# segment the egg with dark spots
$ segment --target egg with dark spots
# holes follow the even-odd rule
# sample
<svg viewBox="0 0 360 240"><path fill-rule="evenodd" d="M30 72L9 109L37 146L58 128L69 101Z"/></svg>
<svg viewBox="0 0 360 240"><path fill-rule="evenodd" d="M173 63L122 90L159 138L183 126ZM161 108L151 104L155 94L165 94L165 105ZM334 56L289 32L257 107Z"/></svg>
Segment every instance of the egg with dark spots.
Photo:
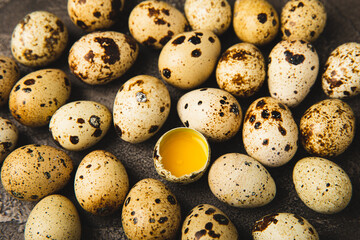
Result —
<svg viewBox="0 0 360 240"><path fill-rule="evenodd" d="M277 99L270 97L264 97L254 101L249 107L245 115L242 135L245 149L248 154L249 155L267 167L278 167L283 165L290 161L296 153L298 146L298 128L296 123L289 108L284 105Z"/></svg>
<svg viewBox="0 0 360 240"><path fill-rule="evenodd" d="M106 134L112 122L112 116L107 107L102 104L92 101L74 101L76 102L71 102L63 106L56 111L50 120L49 129L54 140L56 142L65 149L73 151L80 151L88 148L99 142Z"/></svg>
<svg viewBox="0 0 360 240"><path fill-rule="evenodd" d="M181 233L181 240L202 239L200 238L209 239L220 239L218 240L234 239L234 240L238 239L238 233L236 228L226 214L216 207L212 205L208 204L201 204L196 206L189 212L184 221L182 226Z"/></svg>
<svg viewBox="0 0 360 240"><path fill-rule="evenodd" d="M4 161L1 170L1 179L4 189L14 197L21 200L30 201L37 201L46 196L60 190L69 182L73 168L73 163L70 157L63 151L47 145L43 145L29 144L16 149L9 154Z"/></svg>
<svg viewBox="0 0 360 240"><path fill-rule="evenodd" d="M14 123L13 123L9 120L5 118L0 117L0 164L4 160L9 153L15 148L18 140L19 133L18 129Z"/></svg>
<svg viewBox="0 0 360 240"><path fill-rule="evenodd" d="M28 14L18 23L13 31L11 42L11 48L12 54L17 61L24 65L31 67L43 67L57 60L61 55L65 49L68 41L68 32L64 22L55 15L46 11L36 11Z"/></svg>
<svg viewBox="0 0 360 240"><path fill-rule="evenodd" d="M133 143L137 143L144 142L158 132L165 122L170 112L171 102L169 91L163 82L155 77L147 75L138 75L126 81L118 91L115 97L113 111L113 121L117 129L122 129L118 131L119 137L125 141Z"/></svg>
<svg viewBox="0 0 360 240"><path fill-rule="evenodd" d="M327 99L316 103L307 109L301 118L299 127L300 129L301 142L306 151L313 155L321 157L331 157L339 155L347 149L353 141L355 134L356 119L353 111L349 105L343 101L338 99Z"/></svg>
<svg viewBox="0 0 360 240"><path fill-rule="evenodd" d="M101 32L95 32L85 35L75 42L71 48L69 53L68 60L69 67L72 73L83 82L92 85L100 85L108 83L120 77L129 70L136 60L138 55L139 49L137 42L131 37L123 33L111 31L105 31Z"/></svg>
<svg viewBox="0 0 360 240"><path fill-rule="evenodd" d="M325 69L322 75L322 88L326 95L331 98L335 98L342 99L353 97L360 93L360 44L355 42L349 42L341 45L331 52L330 56L329 56L325 65Z"/></svg>
<svg viewBox="0 0 360 240"><path fill-rule="evenodd" d="M59 69L44 69L32 72L20 79L11 90L9 100L9 108L12 115L17 121L26 126L33 127L39 127L47 125L55 111L65 104L70 96L71 90L71 83L66 73Z"/></svg>
<svg viewBox="0 0 360 240"><path fill-rule="evenodd" d="M206 82L215 69L216 63L220 54L221 46L220 41L216 34L209 30L196 30L198 31L185 32L177 35L163 47L160 53L158 61L158 69L164 81L180 89L193 89Z"/></svg>
<svg viewBox="0 0 360 240"><path fill-rule="evenodd" d="M256 221L253 226L252 231L252 236L254 240L260 240L267 239L271 240L288 239L300 239L315 240L319 240L319 236L315 228L310 224L308 220L299 215L291 213L277 213L269 214Z"/></svg>
<svg viewBox="0 0 360 240"><path fill-rule="evenodd" d="M180 119L186 127L192 128L200 132L210 140L219 142L228 140L236 135L240 128L242 121L242 112L241 107L236 98L226 91L214 88L203 88L194 90L193 90L183 95L179 100L177 104L177 111Z"/></svg>
<svg viewBox="0 0 360 240"><path fill-rule="evenodd" d="M217 158L209 170L208 181L210 189L215 196L221 201L226 203L231 206L242 208L252 208L264 206L272 201L276 194L276 186L274 181L270 174L262 164L253 158L243 154L237 153L228 153Z"/></svg>
<svg viewBox="0 0 360 240"><path fill-rule="evenodd" d="M19 79L20 77L20 73L18 65L14 59L4 56L0 56L0 108L8 103L9 96L12 88Z"/></svg>
<svg viewBox="0 0 360 240"><path fill-rule="evenodd" d="M125 203L123 207L121 219L123 228L126 235L129 239L140 239L144 240L149 239L175 239L177 233L181 224L181 215L180 206L176 198L167 186L158 180L147 178L139 181L131 188L125 200Z"/></svg>

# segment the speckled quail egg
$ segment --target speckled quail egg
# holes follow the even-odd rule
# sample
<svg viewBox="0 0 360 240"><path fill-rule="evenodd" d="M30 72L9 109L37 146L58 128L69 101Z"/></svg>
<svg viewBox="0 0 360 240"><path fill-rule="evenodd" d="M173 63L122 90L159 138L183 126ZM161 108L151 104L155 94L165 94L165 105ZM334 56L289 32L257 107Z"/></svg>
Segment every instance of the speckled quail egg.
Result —
<svg viewBox="0 0 360 240"><path fill-rule="evenodd" d="M240 105L234 96L224 90L213 88L201 88L189 92L183 95L179 100L177 104L177 111L180 119L184 125L184 126L192 128L202 133L207 138L210 140L219 142L228 140L233 137L239 131L242 121L242 111Z"/></svg>
<svg viewBox="0 0 360 240"><path fill-rule="evenodd" d="M73 168L73 164L71 158L64 152L53 147L45 145L30 144L16 149L10 153L4 161L1 171L1 180L5 190L17 199L29 201L36 201L63 188L67 184L70 179Z"/></svg>
<svg viewBox="0 0 360 240"><path fill-rule="evenodd" d="M181 215L180 206L176 198L170 190L163 183L158 180L149 178L138 181L132 188L126 198L122 211L122 225L126 236L130 239L137 239L141 240L150 239L174 239L180 227Z"/></svg>
<svg viewBox="0 0 360 240"><path fill-rule="evenodd" d="M193 208L188 214L183 223L181 233L181 240L202 239L211 239L228 240L232 239L234 240L238 239L238 233L236 228L229 218L221 210L214 206L209 204L200 204Z"/></svg>
<svg viewBox="0 0 360 240"><path fill-rule="evenodd" d="M225 51L218 62L216 69L216 78L218 86L222 89L225 90L238 97L249 97L251 96L260 89L264 82L266 74L265 60L261 52L255 45L248 43L239 43L232 46Z"/></svg>
<svg viewBox="0 0 360 240"><path fill-rule="evenodd" d="M12 34L11 45L11 50L15 59L22 64L32 67L41 67L50 64L59 58L67 45L68 39L68 31L62 20L52 13L44 11L35 11L25 16L16 26Z"/></svg>
<svg viewBox="0 0 360 240"><path fill-rule="evenodd" d="M42 69L29 74L20 79L11 90L9 100L9 108L13 117L23 125L31 127L39 127L47 125L55 111L67 102L71 91L71 83L66 74L61 69Z"/></svg>
<svg viewBox="0 0 360 240"><path fill-rule="evenodd" d="M300 239L315 240L319 240L318 234L316 230L306 219L299 215L291 213L275 213L267 215L256 221L252 229L252 235L254 240L261 240L265 239L270 240L277 240Z"/></svg>
<svg viewBox="0 0 360 240"><path fill-rule="evenodd" d="M322 2L318 0L291 0L286 3L282 9L281 14L281 30L283 39L295 39L308 41L313 42L318 38L323 31L326 24L327 16L326 10Z"/></svg>
<svg viewBox="0 0 360 240"><path fill-rule="evenodd" d="M64 239L81 240L81 227L80 218L75 206L67 197L60 195L50 195L37 203L30 213L25 227L24 240L41 239L57 239L61 240Z"/></svg>
<svg viewBox="0 0 360 240"><path fill-rule="evenodd" d="M214 71L218 58L220 54L221 46L219 38L211 30L199 30L197 31L187 32L177 35L165 45L160 53L158 63L159 70L162 77L166 82L180 89L192 89L200 85L206 81Z"/></svg>
<svg viewBox="0 0 360 240"><path fill-rule="evenodd" d="M49 129L55 142L67 150L78 151L86 149L96 144L104 137L111 125L112 116L107 107L99 103L92 101L75 101L67 104L58 109L50 120Z"/></svg>
<svg viewBox="0 0 360 240"><path fill-rule="evenodd" d="M125 72L129 70L136 60L139 52L139 47L134 39L127 35L119 32L107 31L103 32L96 32L85 35L75 42L71 48L68 59L69 68L74 75L87 84L94 85L106 84L122 76Z"/></svg>
<svg viewBox="0 0 360 240"><path fill-rule="evenodd" d="M238 153L229 153L219 157L212 165L209 171L208 180L210 189L215 196L220 200L232 206L244 208L252 208L266 205L274 199L276 192L276 186L274 181L270 174L262 164L256 160L246 155Z"/></svg>
<svg viewBox="0 0 360 240"><path fill-rule="evenodd" d="M151 48L160 49L171 39L175 36L190 29L188 23L184 15L177 9L168 3L161 1L150 0L148 1L144 1L135 6L131 12L128 20L129 30L132 36L140 43Z"/></svg>
<svg viewBox="0 0 360 240"><path fill-rule="evenodd" d="M229 27L231 23L232 17L232 12L231 7L227 0L218 1L208 0L186 0L184 5L184 9L185 15L189 22L189 23L193 30L206 29L213 31L216 35L222 35Z"/></svg>
<svg viewBox="0 0 360 240"><path fill-rule="evenodd" d="M352 97L360 93L360 43L350 42L339 46L332 52L327 60L325 67L325 70L322 76L322 87L324 91L329 97L334 98L345 98Z"/></svg>
<svg viewBox="0 0 360 240"><path fill-rule="evenodd" d="M233 26L235 33L240 40L254 44L260 46L265 45L271 42L276 36L278 32L279 28L279 18L277 13L275 9L268 1L264 0L236 0L234 6Z"/></svg>
<svg viewBox="0 0 360 240"><path fill-rule="evenodd" d="M355 116L350 106L346 103L337 99L327 99L316 103L306 110L300 121L300 130L301 142L304 148L311 154L322 157L329 157L336 156L344 152L351 144L355 134Z"/></svg>
<svg viewBox="0 0 360 240"><path fill-rule="evenodd" d="M278 100L270 97L264 97L254 101L249 107L245 115L243 129L243 141L246 152L265 166L272 167L278 167L283 165L290 161L295 154L298 147L297 143L298 139L298 128L290 110Z"/></svg>
<svg viewBox="0 0 360 240"><path fill-rule="evenodd" d="M68 0L67 4L67 8L69 16L72 22L79 27L87 32L91 32L96 30L105 29L110 27L115 24L119 17L120 13L123 9L125 0L115 0L117 1L109 0Z"/></svg>
<svg viewBox="0 0 360 240"><path fill-rule="evenodd" d="M139 75L130 79L121 86L116 95L113 108L113 119L115 128L120 138L128 142L135 143L143 142L156 134L165 122L170 112L171 101L168 89L162 81L155 77L147 75Z"/></svg>
<svg viewBox="0 0 360 240"><path fill-rule="evenodd" d="M95 150L86 155L79 164L75 177L74 189L77 200L81 206L83 208L87 211L97 215L108 215L116 211L122 206L129 189L129 179L126 170L120 160L118 160L112 153L102 150Z"/></svg>
<svg viewBox="0 0 360 240"><path fill-rule="evenodd" d="M310 91L316 80L319 68L319 57L314 47L309 43L302 40L285 40L278 43L271 51L269 56L268 73L268 84L270 95L290 107L294 107L304 100Z"/></svg>
<svg viewBox="0 0 360 240"><path fill-rule="evenodd" d="M20 77L20 73L19 68L16 62L12 59L8 57L4 56L0 56L0 107L4 106L7 104L11 90L12 88L19 79Z"/></svg>
<svg viewBox="0 0 360 240"><path fill-rule="evenodd" d="M9 120L5 118L0 117L0 165L5 158L16 146L18 138L19 133L17 128L14 123L13 123Z"/></svg>
<svg viewBox="0 0 360 240"><path fill-rule="evenodd" d="M350 202L352 194L352 185L350 179L345 171L339 166L333 162L323 158L315 157L306 157L297 162L293 170L293 182L295 186L295 189L299 197L304 203L306 206L315 211L324 214L333 214L342 211Z"/></svg>

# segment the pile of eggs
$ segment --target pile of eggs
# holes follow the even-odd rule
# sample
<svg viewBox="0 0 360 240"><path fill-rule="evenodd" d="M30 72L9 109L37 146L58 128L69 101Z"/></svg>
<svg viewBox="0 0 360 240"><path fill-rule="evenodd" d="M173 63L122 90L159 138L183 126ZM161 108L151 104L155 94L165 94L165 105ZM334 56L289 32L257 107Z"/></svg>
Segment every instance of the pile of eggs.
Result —
<svg viewBox="0 0 360 240"><path fill-rule="evenodd" d="M319 214L335 214L347 208L352 196L352 183L345 170L331 159L347 151L355 136L355 114L346 100L360 93L360 44L353 42L344 43L331 52L322 71L314 43L324 30L327 18L326 7L318 0L290 0L283 7L280 15L267 0L235 0L233 7L225 0L186 0L182 11L163 1L142 1L131 9L128 20L129 34L111 30L126 6L125 0L113 1L68 0L67 10L72 23L83 30L83 35L70 46L66 65L72 76L57 68L47 68L61 60L69 43L69 30L59 17L47 11L32 11L18 23L13 32L10 45L12 57L0 56L0 105L2 113L9 110L8 119L0 117L0 154L2 187L14 198L25 201L38 201L29 216L25 229L25 239L38 239L42 237L73 239L81 239L81 223L77 207L96 216L109 216L120 211L123 230L129 239L173 239L180 235L182 239L238 239L239 231L229 217L218 206L231 206L235 211L241 208L259 208L276 200L276 179L271 176L272 170L294 162L292 180L295 191L305 206ZM310 221L292 212L275 212L260 217L249 231L254 239L319 239L319 235ZM109 132L115 132L120 141L133 145L154 141L149 158L159 179L144 177L132 185L126 161L97 146ZM206 203L195 205L186 216L182 216L181 203L169 187L173 183L187 187L202 178L207 178L207 186L213 197L219 201L217 206ZM123 80L114 97L111 110L104 103L70 96L75 81L95 89ZM50 137L58 147L35 143L18 146L22 134L16 125L26 129L48 128ZM320 79L323 92L328 98L309 106L297 124L292 113L308 96L317 79ZM144 49L158 55L156 76L135 72ZM212 149L236 138L242 139L243 154L236 149L215 158ZM222 50L221 39L232 27L239 43ZM76 203L59 193L65 186L73 183ZM162 127L167 125L173 110L180 125L166 131ZM79 165L70 157L75 152L85 153ZM34 69L23 77L18 64ZM301 159L294 159L300 147L308 154ZM268 87L268 96L258 96L264 86ZM244 110L243 99L253 99L252 103ZM267 60L262 52L271 45ZM217 85L206 86L214 77ZM172 92L181 92L180 96L171 96Z"/></svg>

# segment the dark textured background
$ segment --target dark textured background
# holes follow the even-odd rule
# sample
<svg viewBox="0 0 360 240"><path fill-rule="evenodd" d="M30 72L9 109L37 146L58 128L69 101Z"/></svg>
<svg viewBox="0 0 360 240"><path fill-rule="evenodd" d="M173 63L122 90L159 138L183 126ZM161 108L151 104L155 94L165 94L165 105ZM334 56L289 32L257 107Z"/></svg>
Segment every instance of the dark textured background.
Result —
<svg viewBox="0 0 360 240"><path fill-rule="evenodd" d="M282 212L290 212L298 214L307 219L317 230L321 239L333 240L338 239L360 239L360 145L359 141L360 103L360 96L345 101L354 109L357 120L357 127L355 139L349 149L341 155L332 159L342 167L349 175L353 185L353 197L348 207L340 213L332 215L319 214L306 207L297 196L291 178L293 168L296 161L308 155L301 146L293 159L285 166L269 170L275 180L277 187L277 194L274 200L266 206L254 209L243 209L230 207L216 199L211 193L207 183L207 173L198 181L188 185L179 185L163 181L176 195L182 207L182 218L184 219L188 211L198 204L203 203L213 204L225 212L236 226L239 233L240 239L251 239L251 227L256 220L269 213ZM0 54L11 57L10 46L11 33L17 23L27 14L36 10L46 10L58 15L69 29L69 41L67 50L59 60L48 67L60 68L68 74L72 82L72 92L70 101L87 99L97 101L105 105L111 110L116 93L124 81L138 74L149 74L160 78L157 68L157 62L159 51L152 50L141 47L139 57L135 64L124 76L105 86L91 86L83 83L70 74L67 62L67 53L73 43L85 33L73 24L67 14L66 0L0 0ZM131 186L141 179L150 177L160 179L153 166L152 153L155 142L165 131L182 125L177 115L175 108L178 98L186 92L168 86L172 99L172 107L169 118L161 130L151 139L143 143L134 145L124 142L116 135L112 127L108 133L101 142L92 148L81 152L67 152L77 165L86 154L95 149L103 149L111 152L119 158L125 166L129 175ZM325 4L328 15L328 20L324 32L314 44L320 58L320 74L327 58L331 51L339 45L346 42L355 41L360 42L360 0L326 0ZM120 210L112 216L104 217L93 216L83 211L77 203L73 191L73 182L70 182L65 189L60 192L70 198L77 207L81 217L83 239L125 239L121 226ZM21 201L11 198L0 185L0 240L7 239L23 239L23 232L27 217L35 203ZM47 144L56 147L48 131L47 127L34 129L22 126L16 122L20 132L19 146L32 143ZM245 153L242 143L240 131L233 139L225 143L215 144L211 142L212 162L223 154L231 152ZM295 119L298 124L301 116L309 106L327 97L321 90L320 77L304 102L292 110ZM129 34L127 26L127 18L131 10L139 1L128 0L122 17L118 24L111 29ZM231 25L229 29L220 39L223 51L232 45L238 42ZM269 95L266 84L259 93L248 99L238 99L244 113L251 102L260 97ZM269 0L279 13L286 0ZM6 106L0 109L0 116L8 118L15 122ZM266 58L271 49L279 40L279 36L273 43L261 49ZM183 12L183 1L167 0L173 5ZM217 87L214 75L202 86ZM34 70L21 66L22 76ZM230 1L232 8L235 1Z"/></svg>

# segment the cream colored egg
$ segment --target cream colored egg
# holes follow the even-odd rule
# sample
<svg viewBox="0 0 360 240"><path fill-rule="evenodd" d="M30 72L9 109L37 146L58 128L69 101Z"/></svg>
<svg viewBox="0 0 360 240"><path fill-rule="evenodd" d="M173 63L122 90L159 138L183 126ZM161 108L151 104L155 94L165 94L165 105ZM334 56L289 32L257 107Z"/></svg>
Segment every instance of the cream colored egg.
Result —
<svg viewBox="0 0 360 240"><path fill-rule="evenodd" d="M326 214L333 214L342 211L350 202L352 195L352 186L351 181L346 172L339 166L333 162L323 158L315 157L307 157L298 161L295 166L293 172L293 181L297 194L307 207L319 213Z"/></svg>
<svg viewBox="0 0 360 240"><path fill-rule="evenodd" d="M236 34L238 38L242 41L251 43L260 46L265 45L271 42L276 36L278 32L279 28L279 18L277 13L275 9L268 1L264 0L236 0L234 6L233 27Z"/></svg>
<svg viewBox="0 0 360 240"><path fill-rule="evenodd" d="M72 73L83 82L92 85L99 85L108 83L122 76L125 72L129 70L136 60L139 52L139 47L134 39L127 35L119 32L109 31L103 32L95 32L85 35L75 42L71 48L69 53L68 60L69 67Z"/></svg>
<svg viewBox="0 0 360 240"><path fill-rule="evenodd" d="M165 122L170 112L171 102L169 91L163 82L155 77L147 75L139 75L130 79L121 86L116 95L115 98L113 110L113 119L115 128L120 138L128 142L135 143L143 142L157 133Z"/></svg>
<svg viewBox="0 0 360 240"><path fill-rule="evenodd" d="M319 68L319 57L314 47L310 43L300 40L285 40L278 43L271 51L269 56L268 73L268 84L270 95L290 107L295 107L303 101L310 91L316 80Z"/></svg>
<svg viewBox="0 0 360 240"><path fill-rule="evenodd" d="M221 46L219 38L214 33L209 30L199 30L197 31L187 32L177 35L170 41L166 44L160 53L158 64L159 70L162 77L166 82L180 89L192 89L200 85L206 81L214 71L218 58L220 54Z"/></svg>
<svg viewBox="0 0 360 240"><path fill-rule="evenodd" d="M189 23L193 30L206 29L213 31L216 35L222 35L229 27L231 23L232 17L232 12L231 7L227 0L218 1L208 0L186 0L184 5L184 9L185 15L189 22Z"/></svg>
<svg viewBox="0 0 360 240"><path fill-rule="evenodd" d="M16 149L10 153L4 161L1 170L1 179L4 189L14 197L21 200L32 201L36 201L63 188L67 184L70 179L73 168L73 163L70 157L64 152L53 147L45 145L30 144Z"/></svg>
<svg viewBox="0 0 360 240"><path fill-rule="evenodd" d="M208 177L208 181L210 189L215 196L220 200L232 206L244 208L251 208L264 206L274 199L276 192L276 186L274 181L270 174L262 164L256 160L246 155L237 153L228 153L215 160L210 169Z"/></svg>
<svg viewBox="0 0 360 240"><path fill-rule="evenodd" d="M109 215L121 208L129 189L129 179L126 170L120 160L118 160L112 153L102 150L95 150L86 155L79 164L75 177L74 189L77 200L83 209L93 214L100 215Z"/></svg>
<svg viewBox="0 0 360 240"><path fill-rule="evenodd" d="M119 18L122 10L123 10L125 0L119 0L115 1L107 0L87 0L83 1L73 0L68 0L67 4L67 8L68 14L72 22L79 27L84 30L88 32L109 28L115 24Z"/></svg>
<svg viewBox="0 0 360 240"><path fill-rule="evenodd" d="M77 151L86 149L96 144L104 137L111 125L112 116L107 107L99 103L91 101L75 101L67 104L58 109L50 120L49 129L53 138L59 145L68 150Z"/></svg>
<svg viewBox="0 0 360 240"><path fill-rule="evenodd" d="M17 128L16 125L9 120L5 118L0 117L0 165L5 158L16 146L18 138L19 133Z"/></svg>
<svg viewBox="0 0 360 240"><path fill-rule="evenodd" d="M218 62L216 69L216 78L218 86L222 89L225 90L238 97L249 97L259 90L265 81L266 71L266 67L264 58L260 50L255 45L248 43L239 43L232 46L225 51Z"/></svg>
<svg viewBox="0 0 360 240"><path fill-rule="evenodd" d="M63 240L67 239L76 240L81 240L81 224L79 215L74 205L68 198L61 195L50 195L37 203L30 213L25 227L24 240L47 239L52 239Z"/></svg>
<svg viewBox="0 0 360 240"><path fill-rule="evenodd" d="M133 9L130 14L128 22L130 33L139 43L151 48L160 49L171 39L175 36L190 29L188 23L185 17L178 9L166 2L150 0L141 2L136 6Z"/></svg>
<svg viewBox="0 0 360 240"><path fill-rule="evenodd" d="M12 88L19 79L20 77L20 73L19 68L16 62L12 59L8 57L4 56L0 56L0 107L4 106L7 104L11 90Z"/></svg>
<svg viewBox="0 0 360 240"><path fill-rule="evenodd" d="M26 15L16 26L12 34L11 43L11 50L14 57L20 63L30 67L41 67L50 64L59 58L65 49L68 41L68 31L62 20L52 13L44 11L36 11Z"/></svg>
<svg viewBox="0 0 360 240"><path fill-rule="evenodd" d="M228 240L232 239L234 240L238 239L238 233L236 228L229 218L221 210L214 206L209 204L200 204L193 208L188 214L183 223L181 233L181 240L204 239L211 239Z"/></svg>
<svg viewBox="0 0 360 240"><path fill-rule="evenodd" d="M355 96L360 93L360 44L353 42L349 42L343 44L339 46L334 50L332 52L326 62L324 72L322 76L322 87L325 93L328 96L332 98L346 98Z"/></svg>
<svg viewBox="0 0 360 240"><path fill-rule="evenodd" d="M66 74L61 69L43 69L31 73L25 76L18 81L10 92L9 103L9 108L13 117L23 125L31 127L39 127L47 125L55 111L67 102L71 91L71 83Z"/></svg>
<svg viewBox="0 0 360 240"><path fill-rule="evenodd" d="M299 128L300 128L301 142L303 146L310 154L322 157L329 157L336 156L344 152L349 147L353 140L355 133L356 119L353 111L347 103L337 99L327 99L316 103L306 110L304 114L301 118Z"/></svg>
<svg viewBox="0 0 360 240"><path fill-rule="evenodd" d="M278 100L270 97L264 97L254 101L249 107L245 116L242 135L245 149L248 154L249 155L264 165L270 167L278 167L283 165L290 161L297 151L298 132L298 128L290 110Z"/></svg>
<svg viewBox="0 0 360 240"><path fill-rule="evenodd" d="M299 215L291 213L275 213L267 215L256 221L252 229L252 236L254 240L261 240L265 239L270 240L277 240L300 239L315 240L319 240L319 236L316 230L306 219Z"/></svg>
<svg viewBox="0 0 360 240"><path fill-rule="evenodd" d="M180 228L181 222L181 215L180 206L176 198L166 185L158 180L148 178L146 179L142 179L133 186L127 196L122 211L122 225L125 233L128 238L141 240L150 239L175 239L177 233Z"/></svg>
<svg viewBox="0 0 360 240"><path fill-rule="evenodd" d="M201 88L189 92L183 95L179 100L177 106L177 111L180 119L184 125L184 126L192 128L202 133L207 138L210 140L219 142L228 140L233 137L239 131L242 121L242 111L240 105L234 96L224 90L213 88Z"/></svg>
<svg viewBox="0 0 360 240"><path fill-rule="evenodd" d="M320 35L323 31L326 24L327 16L326 10L322 2L318 0L291 0L286 3L282 9L281 14L281 30L283 39L291 39L304 40L310 42L314 42Z"/></svg>

